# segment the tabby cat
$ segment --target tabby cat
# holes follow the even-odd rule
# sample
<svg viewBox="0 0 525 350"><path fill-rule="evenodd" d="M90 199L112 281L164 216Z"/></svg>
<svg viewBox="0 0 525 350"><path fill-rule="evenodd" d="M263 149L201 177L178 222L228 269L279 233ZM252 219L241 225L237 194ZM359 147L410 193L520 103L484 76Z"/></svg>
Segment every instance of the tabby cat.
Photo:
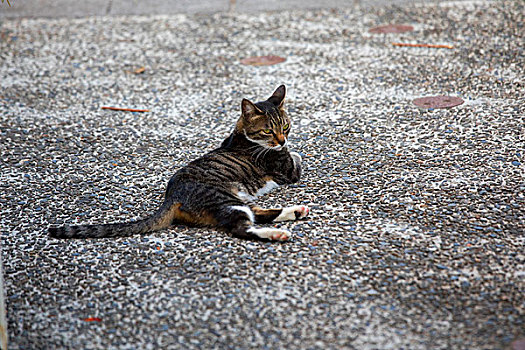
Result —
<svg viewBox="0 0 525 350"><path fill-rule="evenodd" d="M254 205L255 198L281 185L298 182L301 175L301 158L298 153L288 151L288 137L291 127L291 122L284 110L285 86L281 84L267 101L253 103L246 99L242 100L240 116L233 131L222 143L220 147L206 154L177 171L168 184L163 203L157 211L145 219L122 223L50 227L49 232L50 236L58 238L95 238L125 236L150 232L167 228L173 224L181 224L212 227L225 231L242 238L277 240L288 240L291 235L287 230L275 228L256 228L253 224L264 224L281 221L302 219L310 213L308 207L299 205L284 208L264 209Z"/></svg>

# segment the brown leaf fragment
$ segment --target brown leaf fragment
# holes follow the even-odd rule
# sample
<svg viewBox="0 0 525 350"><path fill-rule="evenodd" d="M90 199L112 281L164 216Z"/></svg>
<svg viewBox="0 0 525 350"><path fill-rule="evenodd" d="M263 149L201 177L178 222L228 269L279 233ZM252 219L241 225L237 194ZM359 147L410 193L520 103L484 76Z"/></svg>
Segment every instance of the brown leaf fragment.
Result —
<svg viewBox="0 0 525 350"><path fill-rule="evenodd" d="M408 25L392 24L387 24L389 25L385 25L376 27L369 29L369 32L375 34L399 33L409 32L414 30L413 26Z"/></svg>
<svg viewBox="0 0 525 350"><path fill-rule="evenodd" d="M149 112L149 110L147 109L141 109L125 108L115 107L103 106L100 108L106 110L121 111L138 112Z"/></svg>

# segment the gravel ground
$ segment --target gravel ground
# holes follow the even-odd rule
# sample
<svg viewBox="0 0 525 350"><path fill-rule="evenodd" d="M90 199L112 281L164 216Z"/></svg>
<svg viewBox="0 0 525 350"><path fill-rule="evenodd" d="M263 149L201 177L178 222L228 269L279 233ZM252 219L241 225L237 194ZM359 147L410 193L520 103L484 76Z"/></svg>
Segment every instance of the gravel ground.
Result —
<svg viewBox="0 0 525 350"><path fill-rule="evenodd" d="M251 15L235 14L4 20L0 32L0 191L1 226L10 344L11 349L153 349L168 346L181 349L216 348L303 349L509 349L513 341L524 338L525 117L524 82L524 3L519 0L508 2L453 2L436 5L366 9L297 11ZM260 200L265 205L309 204L313 212L306 221L283 224L295 234L288 243L245 242L211 230L177 227L150 235L108 240L60 241L45 236L49 224L100 222L137 218L158 207L170 175L188 161L214 148L233 128L243 96L254 100L268 96L281 82L288 86L288 109L294 124L292 143L304 160L304 178L299 184L275 191ZM451 109L420 110L412 104L413 98L443 94L462 97L466 103ZM266 67L242 66L241 58L268 53L288 58L283 64ZM387 23L413 24L415 31L402 34L369 34L368 28ZM392 47L392 41L455 45L454 50ZM151 113L101 111L103 105L151 109ZM143 74L132 72L143 66Z"/></svg>

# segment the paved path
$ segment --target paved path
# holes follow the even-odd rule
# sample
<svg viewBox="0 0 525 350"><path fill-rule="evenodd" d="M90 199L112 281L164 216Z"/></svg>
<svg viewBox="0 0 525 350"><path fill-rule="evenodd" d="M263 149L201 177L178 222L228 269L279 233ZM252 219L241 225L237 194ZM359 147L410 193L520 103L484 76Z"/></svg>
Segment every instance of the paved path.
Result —
<svg viewBox="0 0 525 350"><path fill-rule="evenodd" d="M525 185L523 2L468 1L419 6L278 11L271 13L219 13L211 15L106 16L83 18L2 19L0 30L0 220L10 344L11 349L223 349L228 348L291 349L510 349L523 336ZM293 122L292 147L304 156L304 178L299 184L279 189L261 199L262 206L308 204L312 210L309 219L284 225L294 233L292 241L282 244L247 242L211 230L177 227L150 235L111 240L61 241L47 238L46 229L50 224L100 222L137 218L158 207L168 178L179 167L217 145L233 128L242 98L263 99L282 83L288 86L287 107ZM412 103L416 97L447 95L463 98L464 104L450 109L420 109ZM258 68L240 64L241 58L271 54L287 58L284 64ZM414 31L398 34L372 34L368 29L386 23L412 24ZM405 48L392 46L392 42L454 45L454 49ZM151 109L142 114L100 110L101 105ZM109 13L119 7L114 0Z"/></svg>
<svg viewBox="0 0 525 350"><path fill-rule="evenodd" d="M47 1L35 0L29 1L11 0L12 6L8 7L6 2L0 8L0 17L75 17L94 16L173 14L181 13L196 14L208 14L218 12L238 12L253 13L263 11L278 11L296 9L341 8L353 7L357 5L366 6L380 6L388 4L394 4L401 5L413 2L409 0L396 0L392 1L378 0L326 0L322 1L314 0L268 0L264 1L252 0L204 0L200 1L190 0L179 0L175 1L165 0L150 0L146 1L136 0L96 0L88 1L66 0L55 0Z"/></svg>

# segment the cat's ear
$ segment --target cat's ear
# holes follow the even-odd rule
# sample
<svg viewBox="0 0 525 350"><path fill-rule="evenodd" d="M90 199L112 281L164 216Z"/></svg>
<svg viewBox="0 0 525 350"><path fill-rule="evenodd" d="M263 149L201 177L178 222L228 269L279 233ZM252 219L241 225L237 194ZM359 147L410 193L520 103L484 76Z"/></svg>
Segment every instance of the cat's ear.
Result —
<svg viewBox="0 0 525 350"><path fill-rule="evenodd" d="M255 115L259 114L263 114L252 102L246 99L243 99L241 104L242 116L248 119Z"/></svg>
<svg viewBox="0 0 525 350"><path fill-rule="evenodd" d="M286 93L286 90L285 85L280 85L274 92L270 98L267 100L276 106L277 107L282 108L283 106Z"/></svg>

